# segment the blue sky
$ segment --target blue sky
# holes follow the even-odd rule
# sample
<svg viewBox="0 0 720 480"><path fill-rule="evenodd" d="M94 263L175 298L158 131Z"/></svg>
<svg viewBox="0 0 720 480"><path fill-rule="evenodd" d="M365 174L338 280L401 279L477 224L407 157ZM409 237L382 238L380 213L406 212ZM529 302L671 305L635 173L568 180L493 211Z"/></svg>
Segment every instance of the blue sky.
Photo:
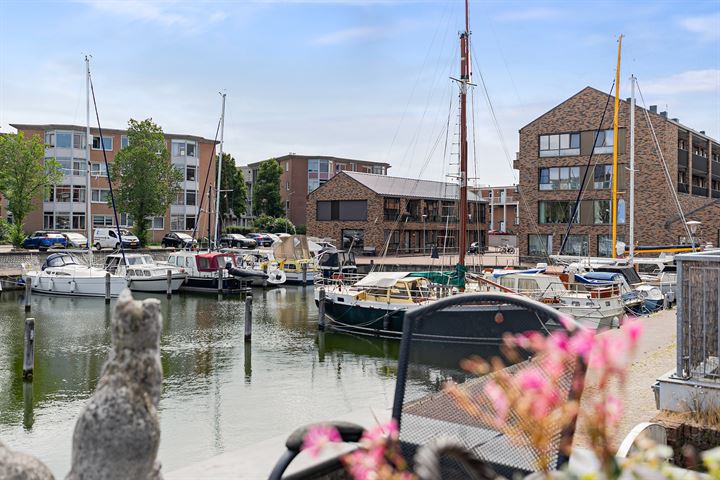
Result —
<svg viewBox="0 0 720 480"><path fill-rule="evenodd" d="M388 161L393 175L439 179L454 169L444 133L450 115L450 145L456 129L456 91L448 77L457 75L457 34L463 25L463 1L343 0L231 1L143 0L82 0L73 2L0 0L0 131L8 131L10 123L84 123L83 55L91 52L93 77L104 127L125 127L128 118L152 118L168 132L197 134L213 139L220 111L220 89L228 92L225 147L242 164L291 152ZM475 79L482 70L496 114L504 145L491 118L481 90L474 91L475 150L479 183L511 183L514 179L505 152L514 158L519 128L587 85L607 91L614 76L617 35L624 33L621 97L629 96L627 77L635 72L648 104L657 104L685 124L720 139L720 1L670 2L597 1L563 2L519 1L471 1L470 6Z"/></svg>

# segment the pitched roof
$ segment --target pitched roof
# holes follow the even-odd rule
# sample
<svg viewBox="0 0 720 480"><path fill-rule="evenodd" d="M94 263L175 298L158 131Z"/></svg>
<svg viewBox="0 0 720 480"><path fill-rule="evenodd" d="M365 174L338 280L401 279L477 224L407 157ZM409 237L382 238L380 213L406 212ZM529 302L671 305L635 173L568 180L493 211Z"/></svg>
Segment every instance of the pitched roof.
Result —
<svg viewBox="0 0 720 480"><path fill-rule="evenodd" d="M459 196L459 185L452 183L415 179L348 171L346 170L341 173L346 175L365 186L376 193L385 196L389 196L409 198L423 198L449 200L457 200ZM475 202L487 202L475 193L468 190L468 200Z"/></svg>

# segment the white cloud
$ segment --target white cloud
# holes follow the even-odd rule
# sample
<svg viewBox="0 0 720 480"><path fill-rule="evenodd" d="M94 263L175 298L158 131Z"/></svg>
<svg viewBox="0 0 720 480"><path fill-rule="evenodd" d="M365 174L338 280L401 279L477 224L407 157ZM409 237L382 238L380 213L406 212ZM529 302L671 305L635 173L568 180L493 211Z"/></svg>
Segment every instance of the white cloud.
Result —
<svg viewBox="0 0 720 480"><path fill-rule="evenodd" d="M657 79L646 83L643 90L650 94L675 94L705 92L715 92L720 91L720 69L706 69L704 70L692 70L679 73L666 77Z"/></svg>
<svg viewBox="0 0 720 480"><path fill-rule="evenodd" d="M680 25L687 30L700 35L705 40L715 40L720 39L720 13L706 15L686 17L679 20Z"/></svg>
<svg viewBox="0 0 720 480"><path fill-rule="evenodd" d="M495 18L500 21L507 21L511 22L518 21L541 20L551 19L559 17L563 13L558 10L547 8L530 8L524 9L510 10L500 13Z"/></svg>
<svg viewBox="0 0 720 480"><path fill-rule="evenodd" d="M359 27L342 30L323 35L315 38L310 41L311 44L320 45L334 45L355 40L373 38L384 34L384 30L380 28L367 26L368 27Z"/></svg>
<svg viewBox="0 0 720 480"><path fill-rule="evenodd" d="M223 11L207 12L207 5L203 2L188 2L176 0L76 0L100 12L127 18L133 20L159 24L165 27L182 27L188 31L197 31L203 26L221 21L227 18L227 13ZM205 18L200 23L197 18Z"/></svg>

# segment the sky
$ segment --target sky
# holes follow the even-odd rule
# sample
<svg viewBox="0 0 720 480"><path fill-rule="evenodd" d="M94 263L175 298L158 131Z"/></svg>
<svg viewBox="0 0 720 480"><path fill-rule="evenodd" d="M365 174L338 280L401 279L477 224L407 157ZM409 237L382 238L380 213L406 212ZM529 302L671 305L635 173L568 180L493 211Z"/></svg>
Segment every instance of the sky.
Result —
<svg viewBox="0 0 720 480"><path fill-rule="evenodd" d="M151 118L166 131L215 138L221 107L220 90L227 93L224 148L241 165L292 152L380 161L391 164L390 175L440 180L457 170L457 88L449 77L458 77L458 32L464 28L463 0L266 0L244 1L177 0L86 0L70 1L0 0L0 132L13 131L9 123L85 123L84 55L89 54L101 122L104 128L125 128L129 118ZM470 175L478 184L509 184L517 182L510 163L518 149L518 129L588 85L607 92L614 78L618 34L624 34L620 97L629 97L629 74L636 74L646 105L655 104L686 125L720 140L720 0L670 1L470 1L470 22L474 83L470 113Z"/></svg>

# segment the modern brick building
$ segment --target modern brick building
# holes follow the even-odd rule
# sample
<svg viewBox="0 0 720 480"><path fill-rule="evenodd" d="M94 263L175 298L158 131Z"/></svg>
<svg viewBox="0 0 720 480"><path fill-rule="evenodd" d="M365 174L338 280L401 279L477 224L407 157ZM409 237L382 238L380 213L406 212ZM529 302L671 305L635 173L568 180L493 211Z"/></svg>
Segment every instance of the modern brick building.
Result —
<svg viewBox="0 0 720 480"><path fill-rule="evenodd" d="M519 224L519 198L516 185L500 186L471 187L469 188L479 194L482 198L488 200L489 213L488 214L488 224L489 230L505 233L514 233L517 225Z"/></svg>
<svg viewBox="0 0 720 480"><path fill-rule="evenodd" d="M283 169L280 181L281 198L284 203L287 217L294 225L307 225L306 213L307 195L339 173L345 171L368 173L386 175L390 165L386 163L363 160L358 160L326 156L313 156L290 154L275 158ZM252 200L252 188L261 162L256 162L242 168L244 173L249 169L251 175L245 178L249 183L248 195ZM247 212L254 212L253 205Z"/></svg>
<svg viewBox="0 0 720 480"><path fill-rule="evenodd" d="M613 124L612 98L608 107L597 142L592 144L609 95L587 86L581 91L520 129L520 150L514 167L520 171L520 191L529 210L526 214L521 204L523 216L517 230L521 256L541 257L546 249L553 254L558 253L584 176L587 170L586 188L564 252L577 255L607 256L611 255L611 223ZM635 106L635 242L640 245L673 244L689 240L671 192L676 192L687 220L702 221L698 239L717 245L720 241L720 147L717 141L700 132L692 130L652 105L648 110ZM629 99L620 101L618 142L618 240L628 241L629 177L628 173L630 105ZM648 123L648 116L669 171L671 186L668 181ZM588 166L593 151L592 163Z"/></svg>
<svg viewBox="0 0 720 480"><path fill-rule="evenodd" d="M378 253L382 252L389 239L388 254L423 252L428 253L431 245L456 250L458 234L458 185L434 181L418 180L345 170L334 176L323 185L309 194L307 204L307 235L332 239L339 248L374 248ZM468 245L476 240L486 244L486 202L473 192L468 192L469 208L469 219L467 233Z"/></svg>
<svg viewBox="0 0 720 480"><path fill-rule="evenodd" d="M87 151L86 146L86 127L77 125L48 124L44 125L11 124L27 137L37 135L46 142L45 158L54 158L60 163L64 176L61 182L53 187L46 198L37 200L37 209L32 212L25 221L25 230L30 231L44 229L77 231L84 233L86 226L86 200L91 200L92 227L106 227L115 225L112 210L107 204L109 188L98 129L91 128L92 141L89 164L91 177L91 192L86 192ZM213 148L213 141L198 136L165 134L172 164L183 173L182 190L165 214L151 219L151 241L159 241L169 230L191 232L195 226L204 181ZM117 152L128 144L127 131L117 129L103 129L103 140L109 164L113 162ZM207 214L199 216L198 232L202 235L207 231ZM130 227L133 222L124 212L118 212L121 226ZM215 180L214 167L208 183L214 190Z"/></svg>

